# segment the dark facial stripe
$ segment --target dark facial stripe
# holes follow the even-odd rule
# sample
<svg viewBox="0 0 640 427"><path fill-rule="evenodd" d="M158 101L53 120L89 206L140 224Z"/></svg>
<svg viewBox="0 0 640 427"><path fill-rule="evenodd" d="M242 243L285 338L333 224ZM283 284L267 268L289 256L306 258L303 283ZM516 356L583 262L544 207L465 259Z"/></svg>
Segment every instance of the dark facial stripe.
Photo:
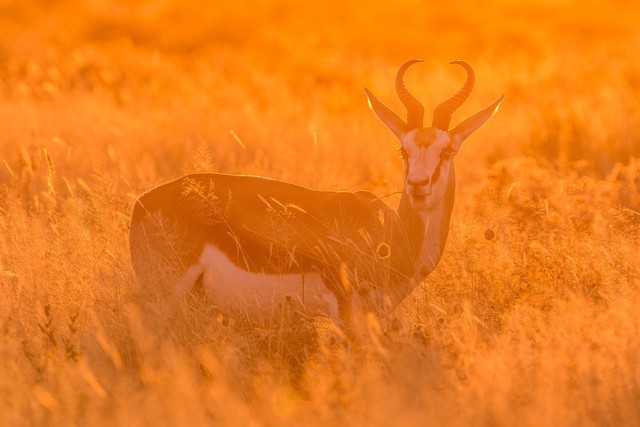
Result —
<svg viewBox="0 0 640 427"><path fill-rule="evenodd" d="M441 172L442 161L440 161L436 167L431 179L431 181L432 185L436 183L439 180Z"/></svg>
<svg viewBox="0 0 640 427"><path fill-rule="evenodd" d="M408 160L408 156L404 156L403 158L404 166L404 179L405 181L408 177L410 169L409 161Z"/></svg>

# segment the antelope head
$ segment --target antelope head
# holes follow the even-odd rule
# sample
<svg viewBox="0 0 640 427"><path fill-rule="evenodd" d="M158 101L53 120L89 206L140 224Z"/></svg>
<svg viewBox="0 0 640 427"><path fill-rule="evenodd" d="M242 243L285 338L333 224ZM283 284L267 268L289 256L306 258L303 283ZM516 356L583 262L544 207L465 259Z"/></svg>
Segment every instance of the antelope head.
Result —
<svg viewBox="0 0 640 427"><path fill-rule="evenodd" d="M407 110L407 118L406 122L381 102L365 87L370 106L387 127L396 135L400 142L400 148L404 164L404 191L409 195L411 204L416 210L429 210L441 201L454 181L453 159L466 138L477 129L495 113L504 96L483 110L469 117L453 128L449 129L452 114L470 95L475 79L474 72L470 65L462 61L450 62L461 66L466 70L467 78L463 86L454 96L437 106L434 111L431 127L423 127L424 107L407 89L404 82L404 74L411 65L423 60L418 59L405 62L397 72L395 83L397 94Z"/></svg>

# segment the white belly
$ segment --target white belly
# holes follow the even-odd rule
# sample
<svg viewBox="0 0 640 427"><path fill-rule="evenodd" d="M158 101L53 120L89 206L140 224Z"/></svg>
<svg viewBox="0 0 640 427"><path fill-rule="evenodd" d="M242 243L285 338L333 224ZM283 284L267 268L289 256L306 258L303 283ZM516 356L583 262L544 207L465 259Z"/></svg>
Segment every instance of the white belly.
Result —
<svg viewBox="0 0 640 427"><path fill-rule="evenodd" d="M207 295L218 308L225 313L238 315L260 323L282 316L283 308L294 307L308 314L329 316L335 320L339 320L337 299L325 285L321 275L317 273L275 275L249 272L235 266L224 253L214 246L206 244L200 257L198 270L202 271L204 287Z"/></svg>

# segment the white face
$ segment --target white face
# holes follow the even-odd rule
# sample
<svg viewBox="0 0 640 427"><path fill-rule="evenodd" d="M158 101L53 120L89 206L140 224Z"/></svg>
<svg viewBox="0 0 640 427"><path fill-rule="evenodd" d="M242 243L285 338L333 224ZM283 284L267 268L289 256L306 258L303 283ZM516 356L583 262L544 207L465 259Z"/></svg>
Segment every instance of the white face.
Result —
<svg viewBox="0 0 640 427"><path fill-rule="evenodd" d="M417 210L427 210L432 208L443 199L448 188L450 180L453 179L453 159L455 152L449 133L435 128L425 128L410 131L401 138L401 152L405 166L405 190L410 197L411 204Z"/></svg>

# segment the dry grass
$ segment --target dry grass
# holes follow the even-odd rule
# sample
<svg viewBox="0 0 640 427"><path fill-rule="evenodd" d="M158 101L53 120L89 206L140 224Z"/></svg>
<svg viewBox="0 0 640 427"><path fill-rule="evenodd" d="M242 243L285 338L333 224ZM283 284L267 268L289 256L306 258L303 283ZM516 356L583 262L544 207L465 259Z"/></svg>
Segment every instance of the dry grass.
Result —
<svg viewBox="0 0 640 427"><path fill-rule="evenodd" d="M432 6L409 0L397 2L324 2L324 6L281 0L186 5L175 0L0 1L0 369L0 425L534 425L640 425L640 190L640 59L640 6L630 1L489 1L479 10L467 0ZM458 193L447 250L438 268L401 308L399 329L387 319L371 319L357 343L336 342L326 322L287 318L273 331L249 331L213 315L197 294L189 298L189 309L166 322L159 321L156 290L140 289L129 262L126 227L133 199L144 190L189 171L214 170L265 175L319 188L364 189L387 195L400 187L401 162L397 160L391 135L366 108L363 84L399 111L391 83L398 64L413 56L427 59L407 77L429 109L458 88L462 73L446 63L462 57L476 67L478 87L454 121L507 94L500 113L467 142L457 159ZM483 238L487 228L496 232L493 241ZM309 159L317 140L317 162Z"/></svg>

